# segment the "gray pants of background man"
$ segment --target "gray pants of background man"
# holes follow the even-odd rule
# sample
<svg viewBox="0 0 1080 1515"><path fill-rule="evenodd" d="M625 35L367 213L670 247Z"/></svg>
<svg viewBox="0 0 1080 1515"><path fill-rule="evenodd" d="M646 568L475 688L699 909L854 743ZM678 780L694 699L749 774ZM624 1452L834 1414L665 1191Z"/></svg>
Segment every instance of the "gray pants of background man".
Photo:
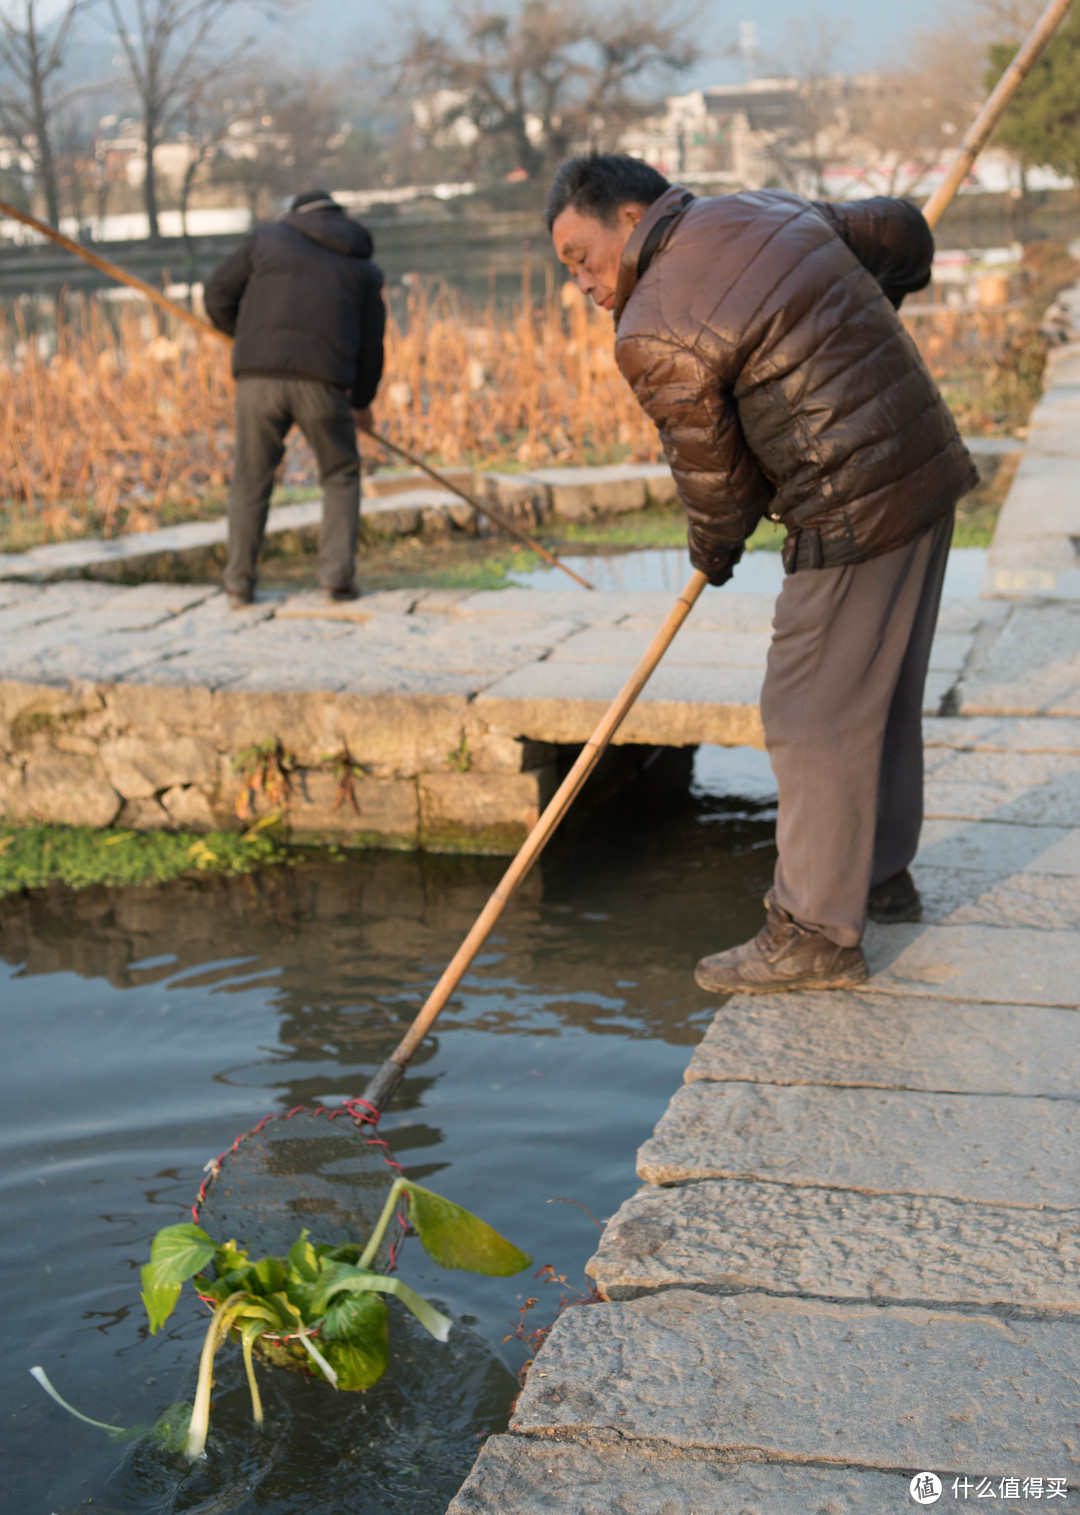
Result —
<svg viewBox="0 0 1080 1515"><path fill-rule="evenodd" d="M352 411L346 393L324 382L308 379L250 375L239 377L236 384L236 428L233 478L228 499L228 554L224 585L229 593L247 596L255 590L257 559L264 532L275 472L284 454L286 436L294 423L299 426L315 456L324 497L318 564L320 583L325 590L343 589L353 582L360 506L360 465Z"/></svg>
<svg viewBox="0 0 1080 1515"><path fill-rule="evenodd" d="M776 902L798 922L815 928L840 946L855 946L864 932L868 889L904 870L916 854L923 813L923 756L921 722L923 692L953 525L952 513L904 547L866 562L839 568L801 571L786 577L776 607L761 706L766 743L778 787Z"/></svg>

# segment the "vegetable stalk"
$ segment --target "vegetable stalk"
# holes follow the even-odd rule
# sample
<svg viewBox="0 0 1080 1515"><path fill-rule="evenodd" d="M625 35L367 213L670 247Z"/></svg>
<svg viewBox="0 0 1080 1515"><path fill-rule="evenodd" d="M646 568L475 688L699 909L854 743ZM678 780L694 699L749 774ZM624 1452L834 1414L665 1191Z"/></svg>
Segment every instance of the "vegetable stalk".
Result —
<svg viewBox="0 0 1080 1515"><path fill-rule="evenodd" d="M189 1432L183 1451L189 1462L197 1461L204 1453L208 1434L213 1362L217 1350L227 1334L244 1296L241 1291L230 1296L215 1309L208 1328L201 1353L196 1391Z"/></svg>

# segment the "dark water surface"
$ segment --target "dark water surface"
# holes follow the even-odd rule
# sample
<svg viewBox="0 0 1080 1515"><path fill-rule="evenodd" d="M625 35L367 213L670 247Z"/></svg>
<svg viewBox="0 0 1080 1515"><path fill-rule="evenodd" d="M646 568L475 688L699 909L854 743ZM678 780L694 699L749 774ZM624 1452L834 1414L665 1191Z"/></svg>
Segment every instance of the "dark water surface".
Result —
<svg viewBox="0 0 1080 1515"><path fill-rule="evenodd" d="M410 1239L401 1276L447 1308L458 1323L445 1347L409 1328L411 1318L393 1306L391 1372L365 1396L262 1367L267 1434L254 1433L237 1348L221 1349L208 1459L193 1469L146 1441L120 1446L56 1408L27 1374L37 1363L83 1412L124 1426L151 1421L172 1402L191 1398L206 1314L187 1289L164 1332L148 1336L137 1276L157 1227L184 1219L204 1162L266 1111L355 1094L393 1046L505 866L501 860L369 854L341 863L321 859L247 880L208 879L143 890L52 892L0 902L3 1271L1 1508L24 1515L72 1512L263 1511L294 1515L439 1515L463 1478L484 1435L505 1427L525 1349L501 1341L526 1296L542 1296L527 1324L550 1323L560 1292L525 1275L504 1280L439 1271ZM606 1218L635 1187L634 1152L661 1113L711 1012L689 973L699 954L737 942L757 928L772 862L770 779L761 754L702 749L691 788L640 784L557 844L515 903L415 1064L383 1125L408 1173L474 1210L575 1285L597 1240L593 1222L563 1196Z"/></svg>

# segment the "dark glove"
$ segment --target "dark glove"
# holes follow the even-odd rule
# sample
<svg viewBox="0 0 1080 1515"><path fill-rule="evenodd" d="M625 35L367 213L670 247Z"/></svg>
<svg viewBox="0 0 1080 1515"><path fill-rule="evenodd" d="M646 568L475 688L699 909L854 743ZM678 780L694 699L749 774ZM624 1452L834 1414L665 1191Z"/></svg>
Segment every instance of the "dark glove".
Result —
<svg viewBox="0 0 1080 1515"><path fill-rule="evenodd" d="M711 587L719 587L730 579L743 554L745 544L712 543L701 530L691 525L689 533L689 555L694 568L705 574Z"/></svg>

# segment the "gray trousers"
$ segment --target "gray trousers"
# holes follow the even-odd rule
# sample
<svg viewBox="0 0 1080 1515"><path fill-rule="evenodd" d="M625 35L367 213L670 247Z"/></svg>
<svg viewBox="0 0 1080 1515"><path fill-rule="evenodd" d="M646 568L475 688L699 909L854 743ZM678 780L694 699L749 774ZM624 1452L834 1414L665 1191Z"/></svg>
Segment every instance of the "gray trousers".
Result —
<svg viewBox="0 0 1080 1515"><path fill-rule="evenodd" d="M247 594L253 591L257 577L257 558L263 538L275 472L284 454L286 437L294 423L300 427L316 458L323 495L323 510L318 561L319 581L326 590L347 587L353 580L360 507L360 464L352 412L346 393L328 384L310 379L248 375L238 378L236 385L236 424L234 470L228 500L228 553L224 584L230 593Z"/></svg>
<svg viewBox="0 0 1080 1515"><path fill-rule="evenodd" d="M916 853L923 816L923 758L921 718L924 687L953 525L952 512L904 547L866 562L838 568L800 571L786 577L777 603L761 703L766 743L778 787L776 902L797 921L818 930L841 947L857 945L865 927L868 889L905 869Z"/></svg>

